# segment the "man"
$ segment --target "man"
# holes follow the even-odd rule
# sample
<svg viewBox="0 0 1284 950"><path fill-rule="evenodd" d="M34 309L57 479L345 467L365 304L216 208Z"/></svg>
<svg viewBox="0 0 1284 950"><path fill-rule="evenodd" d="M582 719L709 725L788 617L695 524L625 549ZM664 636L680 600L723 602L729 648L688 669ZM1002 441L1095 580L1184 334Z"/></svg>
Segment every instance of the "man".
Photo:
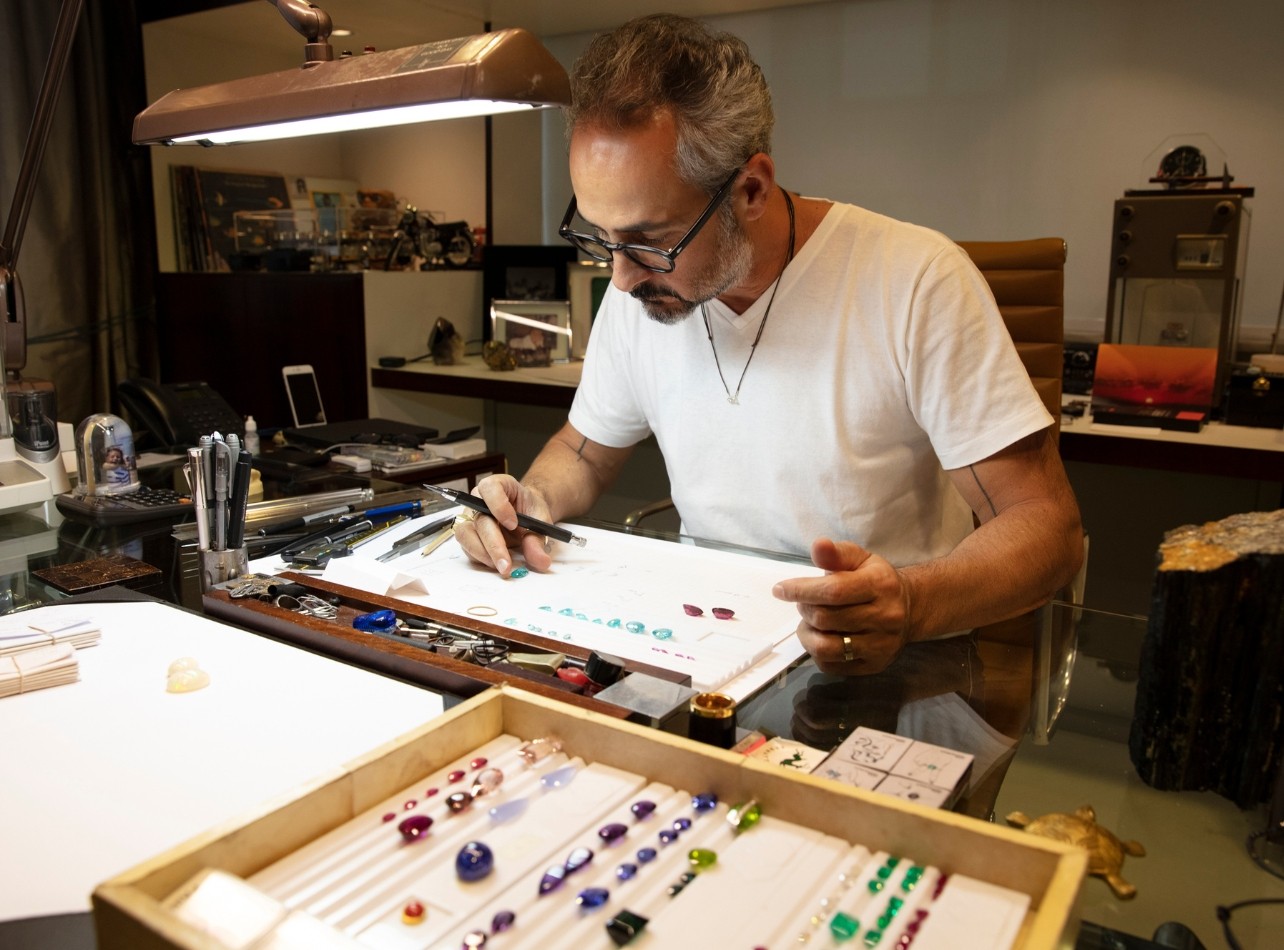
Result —
<svg viewBox="0 0 1284 950"><path fill-rule="evenodd" d="M593 41L573 69L568 161L575 194L560 233L594 258L613 261L612 285L599 310L569 422L549 442L520 483L507 475L485 479L476 490L495 515L458 526L468 556L507 575L517 546L532 570L548 570L552 559L539 537L516 530L516 511L554 521L586 513L621 470L635 444L653 432L665 458L675 502L688 534L774 550L809 553L825 576L780 580L772 593L799 606L799 638L823 670L851 674L881 671L909 641L938 637L1016 615L1043 603L1076 573L1083 553L1079 513L1052 438L1051 422L1018 358L983 279L959 248L941 235L847 205L793 195L777 184L769 146L773 120L769 90L743 42L683 18L663 15L638 19Z"/></svg>

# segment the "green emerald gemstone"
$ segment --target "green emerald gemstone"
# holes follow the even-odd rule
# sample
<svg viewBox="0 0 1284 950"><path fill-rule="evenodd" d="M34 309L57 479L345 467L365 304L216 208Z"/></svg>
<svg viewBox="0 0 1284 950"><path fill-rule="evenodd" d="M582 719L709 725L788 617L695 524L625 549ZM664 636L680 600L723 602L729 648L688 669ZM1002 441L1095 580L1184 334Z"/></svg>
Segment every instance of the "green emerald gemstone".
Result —
<svg viewBox="0 0 1284 950"><path fill-rule="evenodd" d="M751 801L739 804L728 811L727 820L737 832L744 832L758 824L762 816L761 809L757 802Z"/></svg>
<svg viewBox="0 0 1284 950"><path fill-rule="evenodd" d="M830 921L829 929L834 939L840 942L852 939L859 932L859 924L858 920L842 912L837 912Z"/></svg>
<svg viewBox="0 0 1284 950"><path fill-rule="evenodd" d="M876 878L870 880L868 883L868 889L873 893L877 893L884 889L886 883Z"/></svg>
<svg viewBox="0 0 1284 950"><path fill-rule="evenodd" d="M696 848L688 851L688 860L692 867L698 870L704 870L714 865L717 860L717 854L713 850Z"/></svg>
<svg viewBox="0 0 1284 950"><path fill-rule="evenodd" d="M882 930L872 929L865 934L863 941L864 945L869 948L875 947L882 938L883 934Z"/></svg>

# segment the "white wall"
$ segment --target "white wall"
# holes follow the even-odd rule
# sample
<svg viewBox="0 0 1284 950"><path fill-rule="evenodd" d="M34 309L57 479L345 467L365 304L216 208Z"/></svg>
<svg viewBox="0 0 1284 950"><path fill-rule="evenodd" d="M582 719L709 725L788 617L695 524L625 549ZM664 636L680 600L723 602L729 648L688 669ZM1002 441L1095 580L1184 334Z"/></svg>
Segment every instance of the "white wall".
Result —
<svg viewBox="0 0 1284 950"><path fill-rule="evenodd" d="M1125 189L1144 186L1142 160L1172 134L1207 132L1225 150L1236 185L1254 186L1243 323L1274 327L1284 276L1284 59L1284 4L1276 0L1227 0L1214 4L1174 0L850 0L712 19L711 23L745 38L772 85L777 120L773 153L782 183L806 194L835 198L938 229L956 239L1008 239L1055 235L1068 239L1067 324L1072 336L1099 340L1104 327L1113 202ZM547 166L545 234L552 236L570 193L564 161ZM588 38L568 35L548 41L558 58L569 65Z"/></svg>

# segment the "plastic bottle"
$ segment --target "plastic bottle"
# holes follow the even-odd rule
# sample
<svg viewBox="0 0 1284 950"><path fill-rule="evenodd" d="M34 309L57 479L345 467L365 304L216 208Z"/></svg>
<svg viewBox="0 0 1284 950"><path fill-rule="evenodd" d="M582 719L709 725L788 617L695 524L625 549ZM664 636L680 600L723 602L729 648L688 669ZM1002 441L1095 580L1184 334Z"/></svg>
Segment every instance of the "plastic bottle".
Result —
<svg viewBox="0 0 1284 950"><path fill-rule="evenodd" d="M243 447L253 455L256 456L260 454L260 441L257 424L252 415L246 417L245 424L245 435Z"/></svg>

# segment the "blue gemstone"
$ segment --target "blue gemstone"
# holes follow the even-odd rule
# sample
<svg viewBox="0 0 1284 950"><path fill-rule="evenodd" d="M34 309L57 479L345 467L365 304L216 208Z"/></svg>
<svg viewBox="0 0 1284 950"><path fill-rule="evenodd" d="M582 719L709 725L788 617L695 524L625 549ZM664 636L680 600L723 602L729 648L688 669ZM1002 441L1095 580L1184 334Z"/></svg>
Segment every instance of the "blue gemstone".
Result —
<svg viewBox="0 0 1284 950"><path fill-rule="evenodd" d="M662 845L667 845L672 843L678 839L680 833L670 828L664 828L659 833L659 839Z"/></svg>
<svg viewBox="0 0 1284 950"><path fill-rule="evenodd" d="M598 835L604 842L611 843L617 840L627 834L628 827L622 823L614 822L603 826L598 831Z"/></svg>
<svg viewBox="0 0 1284 950"><path fill-rule="evenodd" d="M656 810L656 804L648 800L639 800L630 806L630 810L637 820L642 820L650 816Z"/></svg>
<svg viewBox="0 0 1284 950"><path fill-rule="evenodd" d="M672 826L675 831L682 832L689 830L692 825L691 819L684 817L680 817L674 821Z"/></svg>
<svg viewBox="0 0 1284 950"><path fill-rule="evenodd" d="M610 628L618 628L622 626L622 622L619 618L615 618L607 622L606 626Z"/></svg>
<svg viewBox="0 0 1284 950"><path fill-rule="evenodd" d="M606 888L594 887L581 891L577 897L577 901L582 908L587 909L594 909L602 906L609 900L609 892Z"/></svg>
<svg viewBox="0 0 1284 950"><path fill-rule="evenodd" d="M541 777L541 785L546 789L560 789L570 783L578 772L578 768L574 765L565 765Z"/></svg>
<svg viewBox="0 0 1284 950"><path fill-rule="evenodd" d="M655 638L661 640L666 640L671 639L673 635L673 631L668 628L656 628L651 631L651 635Z"/></svg>
<svg viewBox="0 0 1284 950"><path fill-rule="evenodd" d="M576 619L585 621L589 620L586 614L582 612L576 612L574 615Z"/></svg>
<svg viewBox="0 0 1284 950"><path fill-rule="evenodd" d="M519 579L525 577L529 574L529 569L522 567L517 567L512 569L509 576L513 579Z"/></svg>
<svg viewBox="0 0 1284 950"><path fill-rule="evenodd" d="M521 797L498 804L489 809L488 813L492 821L496 823L503 823L519 817L529 807L529 799Z"/></svg>
<svg viewBox="0 0 1284 950"><path fill-rule="evenodd" d="M559 615L568 616L573 616L574 612L573 608L568 607L560 610L558 612Z"/></svg>
<svg viewBox="0 0 1284 950"><path fill-rule="evenodd" d="M615 872L617 878L622 881L632 879L637 873L639 869L636 864L626 862L618 866Z"/></svg>
<svg viewBox="0 0 1284 950"><path fill-rule="evenodd" d="M558 864L549 867L543 875L539 884L538 891L539 895L542 896L560 887L566 875L566 870L565 866Z"/></svg>
<svg viewBox="0 0 1284 950"><path fill-rule="evenodd" d="M704 813L713 810L718 805L718 798L716 793L700 793L692 798L692 808L698 813Z"/></svg>
<svg viewBox="0 0 1284 950"><path fill-rule="evenodd" d="M490 848L482 842L473 841L464 845L459 852L455 861L457 875L462 881L469 882L481 880L491 873L494 863L494 855Z"/></svg>
<svg viewBox="0 0 1284 950"><path fill-rule="evenodd" d="M648 863L656 858L658 853L654 848L648 847L644 847L637 852L636 856L638 861L642 863Z"/></svg>
<svg viewBox="0 0 1284 950"><path fill-rule="evenodd" d="M638 621L631 621L625 624L625 629L630 632L639 634L645 632L645 625Z"/></svg>

